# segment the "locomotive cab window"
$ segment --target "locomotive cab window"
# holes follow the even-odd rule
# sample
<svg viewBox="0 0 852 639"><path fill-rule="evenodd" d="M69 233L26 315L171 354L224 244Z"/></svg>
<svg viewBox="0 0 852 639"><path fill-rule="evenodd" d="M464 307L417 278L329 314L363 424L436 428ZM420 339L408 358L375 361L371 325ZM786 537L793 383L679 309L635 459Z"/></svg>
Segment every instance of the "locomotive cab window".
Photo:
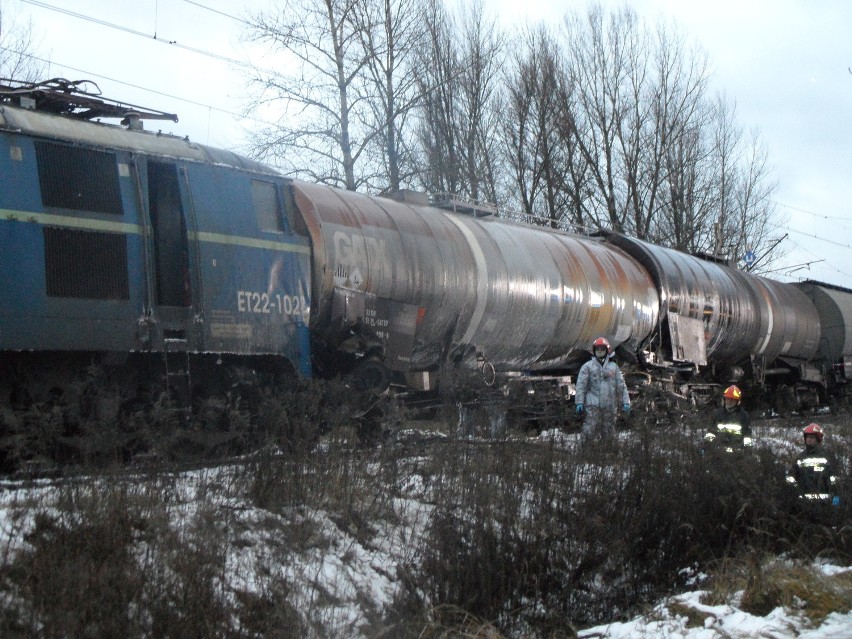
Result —
<svg viewBox="0 0 852 639"><path fill-rule="evenodd" d="M121 215L123 211L120 190L118 169L116 159L113 153L37 140L35 145L42 201L45 206L75 210Z"/></svg>
<svg viewBox="0 0 852 639"><path fill-rule="evenodd" d="M278 195L276 185L271 182L256 180L252 180L251 184L252 188L252 197L258 223L260 230L268 232L281 233L285 231L281 214Z"/></svg>

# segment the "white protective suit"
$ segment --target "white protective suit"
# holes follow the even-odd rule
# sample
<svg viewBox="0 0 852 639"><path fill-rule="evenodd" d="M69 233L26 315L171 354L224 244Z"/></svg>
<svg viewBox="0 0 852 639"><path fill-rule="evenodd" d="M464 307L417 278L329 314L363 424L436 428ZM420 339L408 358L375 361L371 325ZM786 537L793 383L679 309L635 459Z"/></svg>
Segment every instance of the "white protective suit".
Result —
<svg viewBox="0 0 852 639"><path fill-rule="evenodd" d="M584 440L596 433L609 439L615 435L615 426L619 410L630 407L629 394L622 374L618 366L612 359L612 353L608 353L602 362L594 357L582 366L577 377L575 403L583 406L585 417L582 435Z"/></svg>

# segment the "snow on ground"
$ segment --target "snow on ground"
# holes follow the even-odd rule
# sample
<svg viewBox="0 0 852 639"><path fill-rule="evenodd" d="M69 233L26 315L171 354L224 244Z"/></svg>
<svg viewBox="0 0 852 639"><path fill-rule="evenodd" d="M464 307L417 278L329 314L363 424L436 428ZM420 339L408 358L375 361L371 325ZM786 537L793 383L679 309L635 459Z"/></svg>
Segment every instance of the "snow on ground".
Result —
<svg viewBox="0 0 852 639"><path fill-rule="evenodd" d="M419 546L431 508L417 474L406 477L402 497L389 502L396 516L386 522L374 522L368 530L348 531L324 511L295 508L277 515L255 507L246 499L229 494L210 497L211 486L228 486L227 469L188 472L176 480L171 518L196 516L195 504L201 494L227 519L231 543L227 561L228 578L234 590L257 591L269 585L269 570L297 589L292 600L318 635L357 638L368 636L371 623L379 619L401 587L397 568L412 560L411 551ZM701 603L702 590L695 590L661 600L650 612L626 622L613 623L580 630L578 636L585 639L684 638L694 639L763 637L767 638L852 639L852 612L830 614L819 627L812 627L806 616L795 609L777 608L761 618L737 608L737 596L727 605L708 605ZM21 518L22 507L50 508L52 486L49 482L23 487L10 482L0 486L0 540L6 553L23 544L26 525ZM799 430L758 427L755 433L758 445L768 446L782 455L791 455L798 447ZM542 435L567 446L575 445L576 437L553 431ZM850 566L819 566L826 575L852 570ZM298 544L288 543L296 532L304 538Z"/></svg>
<svg viewBox="0 0 852 639"><path fill-rule="evenodd" d="M397 568L412 560L412 551L423 546L419 541L433 507L416 499L392 498L387 506L394 514L392 521L374 520L362 530L347 530L326 511L295 506L277 514L257 507L229 490L231 469L223 467L183 473L169 481L166 495L161 485L151 487L165 501L172 528L190 530L196 522L204 520L204 511L215 513L217 524L224 527L229 540L225 571L229 591L261 594L281 584L286 584L288 602L295 608L316 637L361 638L372 621L378 620L399 589ZM26 532L32 528L36 512L57 514L57 493L69 484L55 484L47 480L34 483L4 482L0 486L0 554L7 559L26 545ZM407 482L409 495L423 494L416 477ZM95 479L83 478L79 483L92 485Z"/></svg>
<svg viewBox="0 0 852 639"><path fill-rule="evenodd" d="M680 594L661 601L648 613L628 621L595 626L578 632L578 637L584 639L635 639L639 638L694 639L750 639L755 638L778 639L794 638L805 639L852 639L852 611L831 614L816 628L806 617L795 610L776 608L765 616L757 616L738 609L736 596L732 604L711 606L701 603L702 589ZM833 427L829 415L816 417L800 417L792 427L787 424L779 426L770 420L758 421L753 428L756 446L767 448L780 458L792 458L801 448L801 429L811 421L816 420L824 426L829 434L828 445ZM852 567L816 564L816 568L828 575L852 571ZM683 609L690 609L703 619L703 627L693 627Z"/></svg>
<svg viewBox="0 0 852 639"><path fill-rule="evenodd" d="M828 639L849 639L852 635L852 612L830 614L819 627L812 627L808 619L797 611L779 607L764 616L756 616L740 610L734 605L706 605L701 603L702 591L693 591L669 598L656 605L650 613L637 617L630 621L602 625L577 632L580 639L626 639L649 638L685 639L754 638L780 639L785 638ZM684 614L684 608L689 608L703 618L703 627L690 627L690 618ZM851 568L825 566L826 571L834 573Z"/></svg>

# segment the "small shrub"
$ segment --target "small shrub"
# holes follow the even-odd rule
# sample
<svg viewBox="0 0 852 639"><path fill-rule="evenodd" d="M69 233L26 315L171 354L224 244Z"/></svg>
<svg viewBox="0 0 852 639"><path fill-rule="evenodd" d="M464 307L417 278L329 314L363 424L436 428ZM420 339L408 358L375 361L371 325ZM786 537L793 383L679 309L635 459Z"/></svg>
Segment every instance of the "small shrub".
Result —
<svg viewBox="0 0 852 639"><path fill-rule="evenodd" d="M140 599L146 578L135 560L133 543L145 523L139 513L127 508L129 495L121 489L96 500L83 492L74 493L66 503L76 503L79 509L36 513L33 527L26 537L28 549L21 551L3 570L2 590L22 602L22 615L13 620L7 617L5 630L14 635L21 631L34 632L50 637L75 636L139 636L143 623L131 603Z"/></svg>

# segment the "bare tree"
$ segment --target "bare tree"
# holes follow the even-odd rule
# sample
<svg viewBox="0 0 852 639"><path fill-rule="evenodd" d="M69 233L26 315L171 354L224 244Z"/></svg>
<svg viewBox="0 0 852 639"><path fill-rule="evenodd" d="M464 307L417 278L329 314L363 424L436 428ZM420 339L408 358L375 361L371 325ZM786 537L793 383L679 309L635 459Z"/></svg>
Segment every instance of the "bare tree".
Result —
<svg viewBox="0 0 852 639"><path fill-rule="evenodd" d="M776 253L773 249L777 246L777 240L771 236L775 226L775 206L773 198L778 184L771 179L767 153L756 131L744 135L740 128L733 125L733 107L728 105L720 97L718 105L732 113L730 120L718 119L719 124L727 122L729 128L720 130L717 135L718 143L712 160L727 171L718 181L720 204L715 212L714 228L718 229L713 245L714 251L735 260L740 260L750 250L763 256L761 263L765 267L771 263ZM731 159L722 163L721 156L727 156Z"/></svg>
<svg viewBox="0 0 852 639"><path fill-rule="evenodd" d="M685 39L679 31L659 26L651 53L653 74L647 101L651 115L644 137L644 152L640 172L636 172L637 184L632 188L634 227L637 236L654 240L685 251L699 250L697 245L708 226L708 216L717 202L707 190L716 175L715 166L708 161L711 153L706 144L707 133L714 124L717 114L706 99L707 79L707 61L704 52L688 49Z"/></svg>
<svg viewBox="0 0 852 639"><path fill-rule="evenodd" d="M251 143L256 156L274 160L293 173L304 173L313 180L354 190L364 178L356 179L355 165L378 131L370 127L371 117L364 84L363 72L368 62L356 17L357 0L283 0L274 10L251 17L248 38L269 45L272 55L293 70L290 74L257 67L252 81L262 90L252 104L252 108L275 107L280 104L277 125L254 134Z"/></svg>
<svg viewBox="0 0 852 639"><path fill-rule="evenodd" d="M461 189L461 151L457 124L459 56L454 37L453 23L441 0L427 0L425 19L427 42L421 51L416 69L416 74L422 107L418 135L423 153L423 170L422 180L427 191L458 193Z"/></svg>
<svg viewBox="0 0 852 639"><path fill-rule="evenodd" d="M349 189L396 190L416 172L411 156L412 139L410 117L420 98L411 68L413 58L424 36L421 0L281 0L273 11L259 14L250 19L249 39L266 45L277 64L274 70L256 67L252 82L260 90L250 108L272 110L277 120L275 125L254 133L251 143L255 155L276 162L287 171L317 181Z"/></svg>
<svg viewBox="0 0 852 639"><path fill-rule="evenodd" d="M374 139L382 175L378 182L386 182L386 189L398 191L404 183L409 184L416 172L412 155L409 117L420 101L416 78L412 70L414 57L425 41L426 32L423 28L424 10L421 0L368 0L357 5L356 15L367 63L370 104L373 120L371 128L382 132Z"/></svg>
<svg viewBox="0 0 852 639"><path fill-rule="evenodd" d="M493 17L486 16L481 0L465 8L460 21L453 20L439 0L429 0L426 17L428 40L418 64L418 83L422 96L421 121L419 135L425 159L424 185L428 191L445 191L494 202L500 200L499 185L502 174L500 166L500 100L499 96L501 57L503 51L502 36Z"/></svg>
<svg viewBox="0 0 852 639"><path fill-rule="evenodd" d="M475 0L463 14L460 36L461 40L462 62L459 75L461 108L461 130L463 143L466 186L466 194L475 200L483 199L490 202L499 201L498 190L499 128L501 105L498 91L503 50L503 37L496 24L496 18L485 14L482 0Z"/></svg>
<svg viewBox="0 0 852 639"><path fill-rule="evenodd" d="M688 48L685 38L678 30L659 25L653 38L648 39L648 72L638 101L642 115L634 120L640 125L631 136L630 151L627 155L628 205L631 232L641 238L649 237L661 214L670 211L676 216L685 212L685 199L692 203L700 194L694 191L694 184L678 181L678 174L697 165L704 167L703 159L695 143L701 136L701 130L713 119L712 110L705 100L707 84L707 61L704 52ZM695 226L698 211L690 207L685 228ZM669 245L686 249L677 241L673 244L669 235Z"/></svg>
<svg viewBox="0 0 852 639"><path fill-rule="evenodd" d="M522 211L548 221L551 227L565 227L583 223L583 193L588 192L589 168L573 136L564 134L559 125L573 109L573 86L564 69L561 51L552 33L542 26L521 32L510 47L513 52L506 64L505 80L507 97L503 129L508 165L511 171L516 200Z"/></svg>
<svg viewBox="0 0 852 639"><path fill-rule="evenodd" d="M626 7L611 15L606 14L600 5L594 5L585 16L575 13L565 19L565 39L570 45L566 68L574 90L575 108L566 114L562 127L566 136L575 141L589 169L592 185L585 202L586 214L593 225L629 232L627 215L629 178L627 174L635 147L632 143L641 129L646 114L639 99L643 92L646 72L644 53L648 50L636 28L637 20L632 10Z"/></svg>
<svg viewBox="0 0 852 639"><path fill-rule="evenodd" d="M746 142L735 124L731 108L722 100L707 98L707 55L689 46L679 30L661 25L651 33L628 7L609 13L593 4L586 15L572 14L565 21L565 71L570 92L562 95L563 110L558 119L563 149L578 148L583 162L572 165L576 175L589 176L572 191L579 197L570 214L579 222L623 232L688 251L713 251L737 258L747 249L769 248L773 211L770 198L776 186L770 182L765 156L755 136Z"/></svg>
<svg viewBox="0 0 852 639"><path fill-rule="evenodd" d="M562 175L564 168L555 122L558 109L559 62L557 58L558 49L545 27L541 26L516 37L514 52L508 61L505 82L507 86L507 116L504 120L504 132L508 158L523 212L557 221L561 202L558 194L562 191Z"/></svg>
<svg viewBox="0 0 852 639"><path fill-rule="evenodd" d="M24 21L13 11L9 7L7 2L0 0L0 77L8 78L27 83L45 79L47 63L35 56L38 45L33 24L28 20Z"/></svg>

